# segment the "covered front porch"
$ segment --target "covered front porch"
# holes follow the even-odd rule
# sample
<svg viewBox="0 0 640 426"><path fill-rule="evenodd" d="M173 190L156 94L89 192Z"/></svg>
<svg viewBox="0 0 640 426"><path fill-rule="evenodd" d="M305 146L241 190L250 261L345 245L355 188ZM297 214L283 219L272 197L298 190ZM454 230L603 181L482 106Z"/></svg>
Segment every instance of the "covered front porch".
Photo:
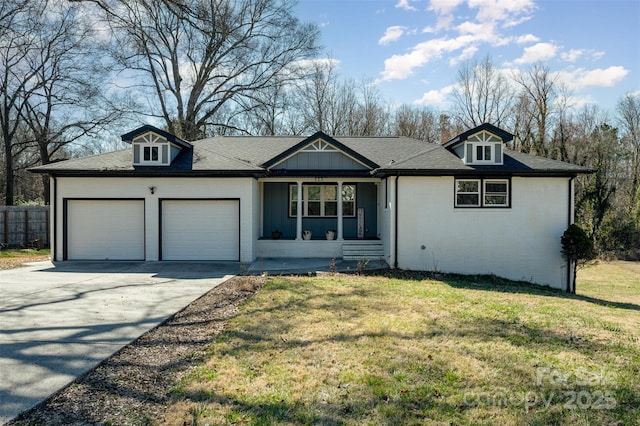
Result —
<svg viewBox="0 0 640 426"><path fill-rule="evenodd" d="M379 227L379 202L380 180L357 178L346 180L313 177L293 180L281 178L266 179L260 182L260 234L256 246L256 254L258 258L286 257L297 258L306 257L335 258L342 258L351 253L355 255L361 252L363 256L385 257Z"/></svg>

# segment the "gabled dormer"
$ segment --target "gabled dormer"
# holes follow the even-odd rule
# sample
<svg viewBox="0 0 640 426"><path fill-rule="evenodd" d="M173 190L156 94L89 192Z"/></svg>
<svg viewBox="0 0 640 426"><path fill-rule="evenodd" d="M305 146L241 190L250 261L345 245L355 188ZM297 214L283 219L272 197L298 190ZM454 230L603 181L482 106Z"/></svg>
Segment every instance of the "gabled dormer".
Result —
<svg viewBox="0 0 640 426"><path fill-rule="evenodd" d="M137 129L122 136L122 140L132 144L132 157L134 166L170 166L172 162L183 149L191 149L192 145L169 133L149 125L145 125Z"/></svg>
<svg viewBox="0 0 640 426"><path fill-rule="evenodd" d="M503 148L504 144L512 140L513 135L499 128L487 123L485 123L458 136L443 144L444 147L452 151L462 160L465 165L503 165Z"/></svg>

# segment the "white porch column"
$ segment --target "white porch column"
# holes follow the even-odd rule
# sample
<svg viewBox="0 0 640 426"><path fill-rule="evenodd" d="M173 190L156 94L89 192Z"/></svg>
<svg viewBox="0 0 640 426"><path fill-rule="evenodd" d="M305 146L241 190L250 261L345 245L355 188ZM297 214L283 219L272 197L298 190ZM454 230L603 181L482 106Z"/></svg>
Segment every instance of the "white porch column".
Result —
<svg viewBox="0 0 640 426"><path fill-rule="evenodd" d="M302 222L303 206L302 197L303 193L302 188L302 181L297 181L297 209L296 222L297 226L296 231L296 240L302 240Z"/></svg>
<svg viewBox="0 0 640 426"><path fill-rule="evenodd" d="M389 219L389 227L390 231L389 236L389 265L392 269L396 267L397 257L396 249L397 245L396 242L398 237L396 233L397 217L396 218L397 211L398 195L397 197L396 186L397 176L390 176L388 183L391 184L389 202L389 208L390 212Z"/></svg>
<svg viewBox="0 0 640 426"><path fill-rule="evenodd" d="M343 240L343 212L342 201L343 203L342 196L342 188L343 182L338 180L337 195L337 240Z"/></svg>
<svg viewBox="0 0 640 426"><path fill-rule="evenodd" d="M258 231L259 235L259 238L263 238L265 236L264 233L264 195L263 197L264 191L264 182L260 181L258 183L258 192L260 209L259 214L259 227Z"/></svg>

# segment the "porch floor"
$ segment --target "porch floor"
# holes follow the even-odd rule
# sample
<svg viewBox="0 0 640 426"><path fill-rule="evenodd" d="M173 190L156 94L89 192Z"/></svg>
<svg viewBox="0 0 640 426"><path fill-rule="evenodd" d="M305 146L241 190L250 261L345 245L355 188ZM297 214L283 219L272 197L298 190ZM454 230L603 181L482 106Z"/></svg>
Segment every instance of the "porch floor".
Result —
<svg viewBox="0 0 640 426"><path fill-rule="evenodd" d="M251 274L268 273L272 275L306 275L318 272L352 272L360 270L370 270L385 269L389 267L385 261L381 260L373 260L365 262L353 260L348 260L325 258L258 258L249 267L247 272ZM333 261L335 267L331 266Z"/></svg>

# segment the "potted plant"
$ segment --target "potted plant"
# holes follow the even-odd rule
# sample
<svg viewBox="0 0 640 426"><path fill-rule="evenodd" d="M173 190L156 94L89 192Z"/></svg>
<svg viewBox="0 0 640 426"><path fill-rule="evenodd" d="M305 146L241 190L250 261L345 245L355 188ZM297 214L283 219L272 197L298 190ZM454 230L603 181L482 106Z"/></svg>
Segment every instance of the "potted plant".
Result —
<svg viewBox="0 0 640 426"><path fill-rule="evenodd" d="M334 240L335 238L336 231L334 230L327 230L325 235L327 240Z"/></svg>
<svg viewBox="0 0 640 426"><path fill-rule="evenodd" d="M282 234L283 233L279 230L277 229L273 231L272 230L271 236L272 234L272 239L277 240L281 238Z"/></svg>
<svg viewBox="0 0 640 426"><path fill-rule="evenodd" d="M303 230L303 235L302 235L304 240L310 240L312 236L312 231L310 230Z"/></svg>

